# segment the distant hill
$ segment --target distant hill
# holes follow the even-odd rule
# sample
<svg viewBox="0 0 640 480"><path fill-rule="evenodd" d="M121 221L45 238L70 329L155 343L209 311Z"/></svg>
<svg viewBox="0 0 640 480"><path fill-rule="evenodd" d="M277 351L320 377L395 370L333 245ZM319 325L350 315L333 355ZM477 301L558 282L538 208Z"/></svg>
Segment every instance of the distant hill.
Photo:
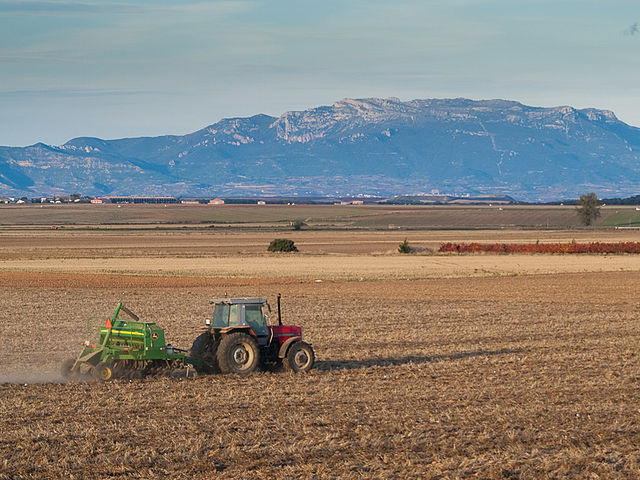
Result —
<svg viewBox="0 0 640 480"><path fill-rule="evenodd" d="M640 129L624 124L610 111L567 107L539 108L503 100L436 99L407 101L374 98L357 100L346 99L329 106L285 113L278 118L265 115L226 119L188 135L103 140L96 138L76 138L59 147L40 143L26 147L0 147L0 195L35 196L60 193L217 196L354 196L360 194L384 196L438 192L448 195L508 195L519 200L541 201L568 198L592 191L602 198L635 195L640 191Z"/></svg>

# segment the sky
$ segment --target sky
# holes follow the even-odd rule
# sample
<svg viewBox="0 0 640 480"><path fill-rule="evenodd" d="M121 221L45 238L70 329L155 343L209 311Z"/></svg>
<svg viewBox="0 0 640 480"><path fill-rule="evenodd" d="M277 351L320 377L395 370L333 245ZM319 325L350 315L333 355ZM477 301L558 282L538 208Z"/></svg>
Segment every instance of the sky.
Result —
<svg viewBox="0 0 640 480"><path fill-rule="evenodd" d="M247 0L201 1L0 0L0 145L23 146L41 142L58 145L78 136L96 136L104 139L190 133L225 118L263 113L276 116L291 110L302 110L332 103L343 98L398 97L402 100L465 97L475 99L505 98L536 106L570 105L579 108L592 107L613 110L620 119L640 128L640 2L636 0Z"/></svg>

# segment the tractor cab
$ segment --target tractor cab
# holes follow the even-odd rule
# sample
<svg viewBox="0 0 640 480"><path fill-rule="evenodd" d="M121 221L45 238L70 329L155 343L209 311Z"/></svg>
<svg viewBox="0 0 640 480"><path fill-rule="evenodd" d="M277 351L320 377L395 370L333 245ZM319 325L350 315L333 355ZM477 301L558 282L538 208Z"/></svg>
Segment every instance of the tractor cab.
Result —
<svg viewBox="0 0 640 480"><path fill-rule="evenodd" d="M210 301L215 305L213 317L211 324L212 328L227 331L233 329L250 329L253 335L258 338L260 344L267 343L270 335L270 331L267 324L266 317L270 308L266 300L262 298L217 298Z"/></svg>

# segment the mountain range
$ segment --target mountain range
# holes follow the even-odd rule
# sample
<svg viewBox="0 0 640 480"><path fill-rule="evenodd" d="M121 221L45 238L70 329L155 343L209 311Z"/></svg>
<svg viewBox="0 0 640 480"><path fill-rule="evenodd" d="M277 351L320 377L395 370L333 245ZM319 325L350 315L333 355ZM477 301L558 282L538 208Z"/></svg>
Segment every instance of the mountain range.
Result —
<svg viewBox="0 0 640 480"><path fill-rule="evenodd" d="M58 147L41 143L25 147L0 147L0 195L32 197L76 192L88 195L271 196L276 195L322 196L394 195L427 193L509 195L521 200L540 201L570 198L592 191L602 197L635 195L640 191L640 129L618 120L612 111L593 109L577 109L567 106L548 108L534 107L507 100L432 99L403 102L396 98L343 99L330 106L287 112L278 117L263 115L225 119L190 134L108 140L85 137L75 138Z"/></svg>

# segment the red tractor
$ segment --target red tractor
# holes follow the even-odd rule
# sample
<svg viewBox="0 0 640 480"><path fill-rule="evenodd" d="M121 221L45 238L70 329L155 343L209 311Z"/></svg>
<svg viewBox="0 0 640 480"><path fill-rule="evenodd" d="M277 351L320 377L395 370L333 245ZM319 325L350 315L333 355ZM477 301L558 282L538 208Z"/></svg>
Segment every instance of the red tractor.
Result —
<svg viewBox="0 0 640 480"><path fill-rule="evenodd" d="M190 359L198 369L206 373L220 372L225 373L248 374L260 366L267 369L282 365L285 369L295 372L307 372L313 367L315 356L311 345L302 340L302 328L298 326L290 326L281 324L280 293L277 298L278 312L278 325L267 322L271 309L265 298L215 298L209 302L215 305L212 321L207 318L203 333L196 338L189 353Z"/></svg>

